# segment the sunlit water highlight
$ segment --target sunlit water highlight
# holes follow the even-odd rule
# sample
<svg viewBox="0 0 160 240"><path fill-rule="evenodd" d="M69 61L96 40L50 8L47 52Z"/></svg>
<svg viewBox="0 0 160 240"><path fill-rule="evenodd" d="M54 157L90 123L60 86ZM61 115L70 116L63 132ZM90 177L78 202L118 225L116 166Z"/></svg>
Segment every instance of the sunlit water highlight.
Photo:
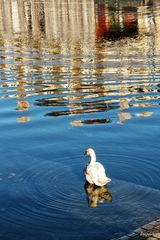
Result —
<svg viewBox="0 0 160 240"><path fill-rule="evenodd" d="M132 4L127 1L81 1L51 1L45 1L10 1L0 6L0 101L1 105L0 118L1 141L0 194L0 237L4 240L61 239L65 240L80 239L110 239L121 236L142 225L160 216L159 200L160 196L160 159L159 129L160 79L160 60L159 29L160 7L158 1L132 1ZM112 201L105 201L98 203L96 208L89 207L88 199L92 197L93 192L87 194L83 170L87 160L83 160L83 152L89 145L97 151L97 159L107 168L107 175L113 180L106 188Z"/></svg>

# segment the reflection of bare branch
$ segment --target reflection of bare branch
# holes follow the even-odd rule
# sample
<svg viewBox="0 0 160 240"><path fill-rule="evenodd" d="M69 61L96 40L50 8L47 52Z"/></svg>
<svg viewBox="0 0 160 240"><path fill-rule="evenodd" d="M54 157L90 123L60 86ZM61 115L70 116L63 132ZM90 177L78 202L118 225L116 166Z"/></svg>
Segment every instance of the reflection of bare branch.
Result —
<svg viewBox="0 0 160 240"><path fill-rule="evenodd" d="M111 119L87 119L85 120L75 120L70 122L71 125L74 126L81 126L85 125L100 124L106 124L111 123Z"/></svg>
<svg viewBox="0 0 160 240"><path fill-rule="evenodd" d="M108 107L104 106L105 107L93 108L95 107L91 108L92 107L88 108L77 109L71 110L61 111L57 111L51 112L46 114L46 116L53 116L57 117L55 116L71 115L77 115L81 114L90 113L102 112L108 110Z"/></svg>

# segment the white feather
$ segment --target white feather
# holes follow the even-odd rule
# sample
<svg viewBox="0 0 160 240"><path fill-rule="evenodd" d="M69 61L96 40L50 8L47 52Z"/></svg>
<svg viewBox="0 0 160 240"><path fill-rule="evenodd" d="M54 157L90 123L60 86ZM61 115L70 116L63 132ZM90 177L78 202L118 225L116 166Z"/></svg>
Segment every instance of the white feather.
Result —
<svg viewBox="0 0 160 240"><path fill-rule="evenodd" d="M98 186L103 186L110 182L112 180L106 176L105 170L102 164L98 162L96 162L96 157L95 153L93 149L90 148L86 150L87 155L90 155L91 158L89 164L88 163L85 169L84 176L85 174L86 179L90 184L94 184Z"/></svg>

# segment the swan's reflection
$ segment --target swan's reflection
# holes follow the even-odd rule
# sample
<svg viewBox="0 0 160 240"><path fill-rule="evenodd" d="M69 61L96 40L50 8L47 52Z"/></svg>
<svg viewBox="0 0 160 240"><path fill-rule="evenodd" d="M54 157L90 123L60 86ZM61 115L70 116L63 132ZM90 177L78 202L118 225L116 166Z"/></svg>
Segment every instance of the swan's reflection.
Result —
<svg viewBox="0 0 160 240"><path fill-rule="evenodd" d="M88 202L88 206L91 207L97 207L97 204L100 203L104 202L104 200L108 200L110 203L112 200L112 196L109 192L107 186L104 186L100 187L93 184L90 184L86 181L84 186L87 197Z"/></svg>

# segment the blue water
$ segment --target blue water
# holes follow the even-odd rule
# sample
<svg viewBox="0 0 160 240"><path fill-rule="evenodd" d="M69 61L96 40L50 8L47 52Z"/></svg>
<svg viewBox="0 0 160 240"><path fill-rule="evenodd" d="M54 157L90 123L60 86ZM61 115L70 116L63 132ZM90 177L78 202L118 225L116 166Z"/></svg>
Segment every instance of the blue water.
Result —
<svg viewBox="0 0 160 240"><path fill-rule="evenodd" d="M12 0L6 7L3 3L0 8L0 107L0 162L0 238L4 240L45 240L72 240L77 239L96 240L111 239L122 236L150 221L160 217L160 208L159 204L160 194L160 137L159 124L160 114L159 110L160 98L160 59L159 28L160 6L159 1L116 1L101 1L85 0L81 2L77 1L24 1L20 3ZM96 207L90 206L88 200L92 195L94 190L90 188L86 189L83 171L88 159L83 157L84 152L87 147L92 147L96 152L98 160L105 166L107 175L113 180L105 187L112 201L97 202ZM97 189L95 194L100 194L101 189Z"/></svg>

